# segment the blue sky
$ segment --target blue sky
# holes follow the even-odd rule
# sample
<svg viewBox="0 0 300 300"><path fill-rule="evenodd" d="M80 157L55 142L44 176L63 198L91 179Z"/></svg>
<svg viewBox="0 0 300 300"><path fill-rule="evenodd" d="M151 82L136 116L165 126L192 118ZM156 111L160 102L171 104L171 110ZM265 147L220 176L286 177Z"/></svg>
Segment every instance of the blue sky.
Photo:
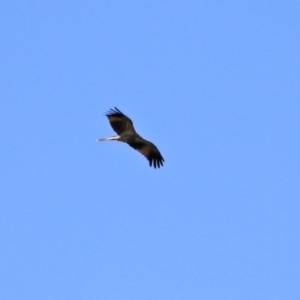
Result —
<svg viewBox="0 0 300 300"><path fill-rule="evenodd" d="M38 299L221 299L300 299L300 203L299 125L300 99L300 5L298 1L70 1L2 1L0 5L1 46L0 51L1 102L0 119L1 146L0 233L0 299ZM115 105L132 119L139 134L157 144L165 159L165 166L158 170L150 167L144 157L126 145L115 142L96 143L96 139L114 133L103 113Z"/></svg>

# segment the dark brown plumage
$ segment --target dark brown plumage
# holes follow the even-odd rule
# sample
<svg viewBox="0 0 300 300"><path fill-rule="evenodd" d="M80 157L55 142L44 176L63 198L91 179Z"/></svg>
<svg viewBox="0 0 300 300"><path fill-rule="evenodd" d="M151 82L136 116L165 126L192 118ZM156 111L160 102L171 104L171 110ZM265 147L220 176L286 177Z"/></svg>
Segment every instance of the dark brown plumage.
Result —
<svg viewBox="0 0 300 300"><path fill-rule="evenodd" d="M119 109L115 107L114 109L110 109L106 114L107 117L113 130L119 135L100 139L96 140L98 141L115 140L127 143L130 146L145 156L148 160L151 167L153 163L154 168L160 168L160 166L163 166L164 159L156 146L152 143L144 139L139 135L137 133L134 128L132 120L122 113Z"/></svg>

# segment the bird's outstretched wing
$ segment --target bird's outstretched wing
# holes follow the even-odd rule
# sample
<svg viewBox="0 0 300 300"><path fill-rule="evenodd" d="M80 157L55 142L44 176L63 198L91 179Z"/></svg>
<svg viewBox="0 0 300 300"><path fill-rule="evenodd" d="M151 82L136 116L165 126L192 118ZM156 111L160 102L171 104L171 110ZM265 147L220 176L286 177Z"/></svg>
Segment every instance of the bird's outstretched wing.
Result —
<svg viewBox="0 0 300 300"><path fill-rule="evenodd" d="M128 143L131 147L138 151L142 154L148 159L150 167L153 163L154 168L160 168L160 166L163 166L164 159L161 154L157 147L152 143L142 138L141 138L139 142L132 143Z"/></svg>
<svg viewBox="0 0 300 300"><path fill-rule="evenodd" d="M114 109L110 109L106 114L107 117L114 131L118 134L120 134L125 131L131 131L135 132L135 131L132 120L122 113L119 109L115 107Z"/></svg>

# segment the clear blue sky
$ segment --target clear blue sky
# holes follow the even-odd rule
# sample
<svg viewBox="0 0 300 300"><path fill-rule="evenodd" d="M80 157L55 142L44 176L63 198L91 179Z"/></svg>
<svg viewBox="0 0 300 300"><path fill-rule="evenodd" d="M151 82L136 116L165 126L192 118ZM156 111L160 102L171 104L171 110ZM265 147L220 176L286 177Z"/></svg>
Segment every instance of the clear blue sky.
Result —
<svg viewBox="0 0 300 300"><path fill-rule="evenodd" d="M0 198L0 300L109 299L149 300L156 299L206 299L210 300L255 299L300 299L300 83L300 1L93 1L2 1L0 5L0 67L1 95L0 126L1 141ZM165 159L165 166L158 170L150 167L144 157L126 145L115 142L96 143L96 139L114 133L103 113L115 105L132 118L138 133L157 144Z"/></svg>

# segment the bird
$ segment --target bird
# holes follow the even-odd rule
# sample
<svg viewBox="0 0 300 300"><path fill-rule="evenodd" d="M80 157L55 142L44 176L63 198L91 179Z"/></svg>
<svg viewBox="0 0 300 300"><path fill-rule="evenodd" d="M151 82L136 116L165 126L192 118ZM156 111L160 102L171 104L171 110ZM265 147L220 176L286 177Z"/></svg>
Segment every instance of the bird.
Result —
<svg viewBox="0 0 300 300"><path fill-rule="evenodd" d="M124 114L116 107L113 108L115 109L111 109L105 114L109 121L111 126L117 135L104 138L97 139L98 142L103 141L107 141L114 140L126 143L134 149L138 151L148 159L150 168L153 164L154 168L159 168L163 165L164 159L157 147L151 142L144 139L135 131L132 120Z"/></svg>

